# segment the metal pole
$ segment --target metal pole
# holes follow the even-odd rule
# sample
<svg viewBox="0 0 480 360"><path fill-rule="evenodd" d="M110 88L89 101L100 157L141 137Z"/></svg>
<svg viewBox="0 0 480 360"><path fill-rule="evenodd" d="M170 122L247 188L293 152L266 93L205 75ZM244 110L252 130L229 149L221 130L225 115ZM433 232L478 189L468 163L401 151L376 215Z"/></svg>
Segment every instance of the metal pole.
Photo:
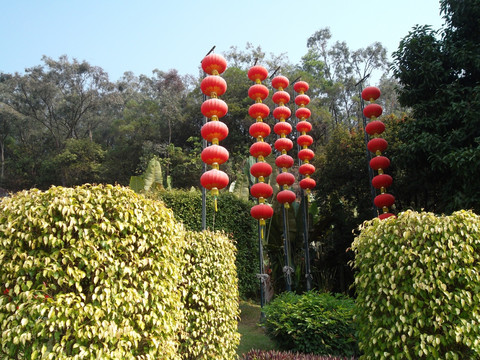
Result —
<svg viewBox="0 0 480 360"><path fill-rule="evenodd" d="M284 269L286 284L286 291L291 291L291 268L289 262L288 241L287 221L286 216L286 211L285 206L286 205L282 204L283 225L284 243Z"/></svg>
<svg viewBox="0 0 480 360"><path fill-rule="evenodd" d="M302 198L303 206L303 224L304 228L303 230L305 258L305 268L306 286L308 292L312 289L312 283L311 285L312 278L310 266L309 246L308 227L308 209L307 204L308 200L308 195L302 190L301 194Z"/></svg>
<svg viewBox="0 0 480 360"><path fill-rule="evenodd" d="M202 229L206 231L206 190L202 185ZM202 139L202 152L207 146L207 141L204 139ZM207 170L207 164L203 162L203 172L204 174ZM204 126L207 122L207 118L205 116L203 120L203 124ZM206 95L203 95L203 100L205 103L206 99Z"/></svg>
<svg viewBox="0 0 480 360"><path fill-rule="evenodd" d="M259 266L260 274L258 274L258 276L260 280L260 300L261 310L260 321L262 322L265 317L265 315L263 311L263 308L265 304L265 288L266 280L264 271L263 256L263 243L261 233L261 229L260 220L258 223L258 237L259 255L259 259L260 263Z"/></svg>
<svg viewBox="0 0 480 360"><path fill-rule="evenodd" d="M374 175L373 170L370 166L371 154L368 148L368 144L369 138L367 133L365 130L367 124L367 120L363 113L364 107L365 107L363 98L362 97L363 85L363 81L367 79L371 75L368 74L358 82L355 86L359 86L359 91L361 108L362 118L363 120L364 138L366 153L367 166L368 170L370 187L373 213L373 217L378 217L378 212L377 208L374 203L374 199L376 196L376 191L372 184L372 180Z"/></svg>

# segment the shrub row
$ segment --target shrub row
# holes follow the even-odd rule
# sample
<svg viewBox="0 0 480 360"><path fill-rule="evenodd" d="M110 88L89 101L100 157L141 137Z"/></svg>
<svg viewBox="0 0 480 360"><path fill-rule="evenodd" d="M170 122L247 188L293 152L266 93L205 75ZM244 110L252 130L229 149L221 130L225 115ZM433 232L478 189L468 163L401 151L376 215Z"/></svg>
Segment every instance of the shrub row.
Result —
<svg viewBox="0 0 480 360"><path fill-rule="evenodd" d="M350 360L354 360L355 358L351 358L331 356L325 356L309 354L294 353L290 352L268 351L256 350L252 350L245 354L244 354L240 360Z"/></svg>
<svg viewBox="0 0 480 360"><path fill-rule="evenodd" d="M264 307L265 317L265 327L268 335L276 342L280 349L294 351L308 354L346 356L352 356L356 354L356 341L353 320L354 303L352 299L341 295L333 295L311 291L301 295L286 291Z"/></svg>
<svg viewBox="0 0 480 360"><path fill-rule="evenodd" d="M364 354L361 359L480 359L480 255L480 217L468 211L458 211L449 216L437 216L431 213L420 213L408 211L384 221L375 219L364 224L360 234L355 240L352 247L356 253L355 264L357 271L355 282L358 295L356 302L356 319L360 348Z"/></svg>
<svg viewBox="0 0 480 360"><path fill-rule="evenodd" d="M233 244L224 234L185 232L181 224L176 222L171 211L160 202L149 200L123 187L86 185L76 188L53 187L47 191L29 190L1 200L0 223L0 329L1 333L0 358L49 359L83 359L90 358L113 359L233 359L238 339L236 319L238 312L236 277L234 265L235 251ZM188 349L180 344L188 341Z"/></svg>

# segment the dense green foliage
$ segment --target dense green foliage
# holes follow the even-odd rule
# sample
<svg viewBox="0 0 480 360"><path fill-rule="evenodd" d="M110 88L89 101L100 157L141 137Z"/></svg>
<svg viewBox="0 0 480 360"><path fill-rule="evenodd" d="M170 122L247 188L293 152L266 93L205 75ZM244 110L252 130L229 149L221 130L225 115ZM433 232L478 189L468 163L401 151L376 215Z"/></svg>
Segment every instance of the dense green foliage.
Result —
<svg viewBox="0 0 480 360"><path fill-rule="evenodd" d="M333 296L328 293L320 293L312 291L301 295L288 292L281 294L270 303L266 305L264 309L266 317L265 322L266 331L271 336L281 349L321 355L330 355L351 356L356 353L356 341L353 321L354 301L344 296L338 295Z"/></svg>
<svg viewBox="0 0 480 360"><path fill-rule="evenodd" d="M361 359L474 359L480 358L480 317L478 305L480 301L480 217L471 212L463 211L456 212L449 216L436 216L431 213L420 213L408 211L386 221L375 220L365 223L360 234L352 246L356 253L355 266L358 272L355 281L358 295L356 301L356 319L360 348L364 354Z"/></svg>
<svg viewBox="0 0 480 360"><path fill-rule="evenodd" d="M1 358L83 359L88 358L116 359L151 358L174 359L191 359L192 353L213 359L233 359L238 339L236 319L238 315L238 293L236 287L235 256L234 247L225 235L214 233L185 233L182 226L161 202L148 199L128 189L113 185L99 186L84 185L76 188L53 187L44 192L35 189L18 193L11 197L2 199L0 219L0 324L2 331ZM188 349L179 345L189 343Z"/></svg>
<svg viewBox="0 0 480 360"><path fill-rule="evenodd" d="M212 197L207 196L207 228L224 231L234 239L237 250L236 259L239 293L242 298L258 298L259 282L255 275L259 272L258 257L257 222L250 216L249 212L252 205L250 202L242 200L230 193L221 192L218 201L218 210L215 214ZM161 199L168 207L172 209L177 219L182 221L187 229L198 231L202 230L201 217L201 191L172 190L155 192L152 196Z"/></svg>
<svg viewBox="0 0 480 360"><path fill-rule="evenodd" d="M227 236L205 231L203 232L187 232L185 239L188 245L184 254L186 264L183 270L182 301L184 308L185 327L180 336L180 352L184 360L236 359L236 350L240 339L237 328L239 314L237 277L235 265L235 246Z"/></svg>
<svg viewBox="0 0 480 360"><path fill-rule="evenodd" d="M399 98L401 104L412 109L412 119L406 122L399 133L402 144L401 151L395 160L398 166L403 168L409 180L408 191L404 191L404 200L408 206L438 213L470 208L480 212L480 183L471 180L480 177L480 96L480 0L465 1L449 0L441 0L440 4L445 22L443 29L436 31L427 26L416 26L401 42L399 48L394 54L394 74L400 83Z"/></svg>
<svg viewBox="0 0 480 360"><path fill-rule="evenodd" d="M267 351L255 350L251 350L239 360L347 360L350 358L330 356L326 356L307 354L294 353L290 352ZM355 359L352 356L351 360Z"/></svg>
<svg viewBox="0 0 480 360"><path fill-rule="evenodd" d="M173 214L159 203L144 199L129 190L114 186L94 187L85 186L77 189L53 187L45 192L33 190L2 199L0 265L0 283L4 287L0 301L0 316L2 331L2 352L4 357L68 359L92 357L110 359L150 356L171 359L177 358L176 336L181 317L180 294L176 291L181 275L181 258L184 241L181 226L174 221Z"/></svg>

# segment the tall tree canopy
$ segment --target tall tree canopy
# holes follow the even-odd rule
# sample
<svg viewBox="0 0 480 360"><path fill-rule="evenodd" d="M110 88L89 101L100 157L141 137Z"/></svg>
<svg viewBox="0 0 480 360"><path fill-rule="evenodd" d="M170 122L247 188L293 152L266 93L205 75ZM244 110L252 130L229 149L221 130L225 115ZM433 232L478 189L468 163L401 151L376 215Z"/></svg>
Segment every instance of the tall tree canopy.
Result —
<svg viewBox="0 0 480 360"><path fill-rule="evenodd" d="M403 145L397 159L398 165L404 168L410 181L410 206L438 212L450 212L457 209L470 208L480 211L480 184L477 180L480 175L480 0L442 0L440 3L445 25L442 31L434 31L428 26L416 26L401 42L399 48L394 54L394 75L402 85L399 89L399 99L402 105L411 107L413 117L402 126L399 135Z"/></svg>

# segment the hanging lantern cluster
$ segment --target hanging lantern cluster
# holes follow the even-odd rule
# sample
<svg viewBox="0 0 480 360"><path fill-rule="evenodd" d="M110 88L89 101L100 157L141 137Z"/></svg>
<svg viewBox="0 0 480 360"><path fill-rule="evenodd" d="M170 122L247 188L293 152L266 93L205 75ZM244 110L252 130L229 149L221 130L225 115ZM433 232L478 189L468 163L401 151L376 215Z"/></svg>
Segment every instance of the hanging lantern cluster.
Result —
<svg viewBox="0 0 480 360"><path fill-rule="evenodd" d="M273 102L277 105L273 112L274 118L278 120L274 127L274 132L279 136L274 145L275 149L281 153L275 160L276 166L280 168L282 172L277 175L276 180L281 189L277 195L277 201L282 204L287 208L296 198L295 193L289 189L293 184L295 180L294 175L288 172L288 169L293 166L294 160L287 152L293 148L293 142L286 137L292 132L292 125L286 121L291 117L291 111L286 105L290 100L290 95L285 90L289 85L289 80L283 76L276 76L272 81L272 87L277 90L272 97Z"/></svg>
<svg viewBox="0 0 480 360"><path fill-rule="evenodd" d="M271 152L271 146L263 140L270 134L271 130L269 125L262 120L269 116L270 111L269 107L262 102L269 96L269 89L261 82L266 79L268 75L268 71L262 66L256 65L249 69L248 74L249 79L256 83L248 89L248 96L256 102L249 107L249 115L257 121L249 127L249 134L257 140L250 146L250 155L256 158L257 162L251 166L250 171L252 175L258 179L258 182L251 187L250 192L252 196L258 199L258 204L252 207L251 212L251 216L259 221L261 232L261 237L263 237L266 220L273 216L273 209L266 201L273 193L273 189L265 180L272 172L272 167L264 160Z"/></svg>
<svg viewBox="0 0 480 360"><path fill-rule="evenodd" d="M395 215L389 212L389 208L394 204L395 198L393 195L386 193L386 189L391 186L393 181L392 177L384 172L390 165L390 160L382 154L388 146L387 141L379 136L385 131L385 126L383 122L377 119L382 114L383 110L379 104L374 103L381 95L380 91L377 87L372 86L365 88L362 92L362 98L370 103L364 108L363 113L365 117L371 120L366 126L365 131L369 134L371 138L367 144L369 151L377 155L370 160L370 167L374 170L378 172L378 175L374 176L372 180L372 184L376 189L380 190L380 194L374 198L374 203L378 208L382 209L382 214L378 215L381 220Z"/></svg>
<svg viewBox="0 0 480 360"><path fill-rule="evenodd" d="M304 177L300 182L300 187L308 193L316 186L315 180L310 177L315 172L315 167L310 162L314 156L314 152L309 147L313 144L313 139L310 135L306 134L311 131L312 127L311 123L307 120L311 117L311 111L305 106L309 104L310 100L309 96L304 93L309 89L308 83L304 81L299 81L294 84L294 91L299 94L295 98L295 103L298 107L295 113L298 120L296 127L297 130L300 134L297 139L297 143L301 148L298 153L298 158L302 161L302 165L299 168L299 173Z"/></svg>
<svg viewBox="0 0 480 360"><path fill-rule="evenodd" d="M228 136L228 129L227 125L219 120L227 114L228 110L227 104L222 100L218 98L226 92L227 86L226 81L220 76L225 70L227 66L226 60L220 54L208 54L202 61L202 68L207 75L201 82L201 92L210 98L203 102L201 109L202 114L210 120L202 126L201 131L202 136L210 145L203 149L201 156L202 161L212 167L201 176L200 181L202 186L211 192L214 197L215 211L217 211L217 198L219 191L227 186L229 182L228 175L219 169L219 166L227 161L229 157L229 151L218 143Z"/></svg>

